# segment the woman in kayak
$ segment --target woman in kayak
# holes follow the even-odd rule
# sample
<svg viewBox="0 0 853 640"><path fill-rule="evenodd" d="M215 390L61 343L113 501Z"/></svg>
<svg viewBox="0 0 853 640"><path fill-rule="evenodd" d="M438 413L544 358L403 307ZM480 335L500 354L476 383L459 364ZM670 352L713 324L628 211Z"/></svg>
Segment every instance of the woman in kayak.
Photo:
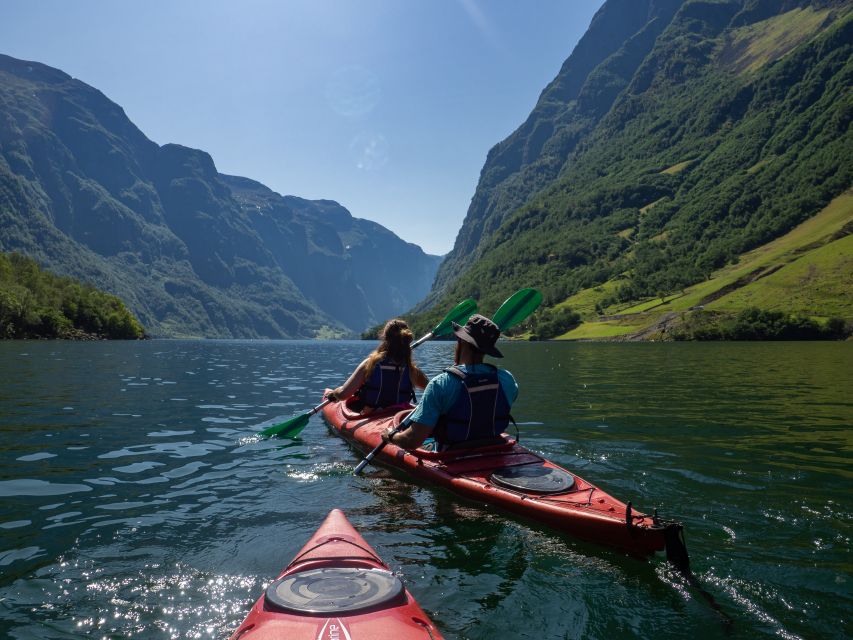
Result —
<svg viewBox="0 0 853 640"><path fill-rule="evenodd" d="M400 319L394 319L387 322L380 336L382 342L367 358L363 360L343 385L327 393L326 398L336 402L354 397L348 404L349 408L366 414L378 409L394 405L403 404L415 400L414 388L426 388L428 380L424 374L413 362L411 352L412 332L405 321Z"/></svg>
<svg viewBox="0 0 853 640"><path fill-rule="evenodd" d="M493 444L512 420L509 411L518 394L518 385L510 372L483 362L484 356L503 357L495 345L501 330L489 318L476 314L471 316L464 327L454 323L454 331L457 341L454 366L447 369L430 381L419 404L403 423L406 427L399 431L390 426L382 435L383 440L407 449L418 448L429 436L434 438L440 450L461 447L471 447Z"/></svg>

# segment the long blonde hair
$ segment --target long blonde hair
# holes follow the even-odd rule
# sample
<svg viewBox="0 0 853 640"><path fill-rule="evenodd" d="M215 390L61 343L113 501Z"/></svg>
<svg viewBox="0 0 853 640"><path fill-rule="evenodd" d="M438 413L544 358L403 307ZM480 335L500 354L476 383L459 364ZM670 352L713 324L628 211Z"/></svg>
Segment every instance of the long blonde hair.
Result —
<svg viewBox="0 0 853 640"><path fill-rule="evenodd" d="M377 348L368 356L365 377L369 378L376 363L386 358L401 364L406 364L411 371L419 371L412 359L411 343L414 336L405 320L399 319L392 319L387 322L380 335L381 342Z"/></svg>

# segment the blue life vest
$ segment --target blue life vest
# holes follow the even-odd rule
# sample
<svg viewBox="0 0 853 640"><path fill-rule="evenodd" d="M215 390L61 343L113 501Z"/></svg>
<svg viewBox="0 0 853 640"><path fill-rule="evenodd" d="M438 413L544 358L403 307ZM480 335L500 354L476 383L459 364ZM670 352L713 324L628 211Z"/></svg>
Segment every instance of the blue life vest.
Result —
<svg viewBox="0 0 853 640"><path fill-rule="evenodd" d="M435 440L444 446L468 441L492 439L502 434L511 420L509 403L499 381L497 368L492 365L485 365L491 368L488 372L467 373L457 366L445 369L446 372L461 379L464 388L460 392L454 404L446 414L440 417L434 433Z"/></svg>
<svg viewBox="0 0 853 640"><path fill-rule="evenodd" d="M365 406L377 408L406 403L415 399L414 391L411 381L408 365L395 363L389 359L385 359L375 364L368 379L357 392L357 397Z"/></svg>

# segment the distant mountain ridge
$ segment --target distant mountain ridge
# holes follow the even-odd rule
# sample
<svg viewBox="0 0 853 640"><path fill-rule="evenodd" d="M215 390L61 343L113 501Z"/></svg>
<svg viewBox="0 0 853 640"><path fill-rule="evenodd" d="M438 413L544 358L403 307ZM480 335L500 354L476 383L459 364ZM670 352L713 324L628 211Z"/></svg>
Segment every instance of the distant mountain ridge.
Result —
<svg viewBox="0 0 853 640"><path fill-rule="evenodd" d="M338 203L280 196L260 183L219 173L208 153L174 144L160 146L146 138L117 105L95 89L52 67L0 55L0 251L17 251L33 257L52 271L83 279L121 297L154 336L256 337L285 338L353 334L410 308L428 292L441 257L429 255L373 222L357 219Z"/></svg>
<svg viewBox="0 0 853 640"><path fill-rule="evenodd" d="M489 152L463 225L428 297L416 308L425 327L440 307L472 295L490 309L520 286L538 286L545 292L544 317L576 303L580 296L603 317L620 308L672 295L705 279L746 252L778 238L822 210L853 185L850 87L853 83L853 3L842 0L606 0L555 79L546 87L526 122Z"/></svg>
<svg viewBox="0 0 853 640"><path fill-rule="evenodd" d="M410 308L430 289L441 258L427 255L416 245L402 241L389 230L372 221L353 218L345 208L331 200L312 201L292 196L280 196L259 183L243 178L220 175L249 219L253 230L270 250L275 261L302 291L310 291L313 301L325 312L352 327L365 327L364 318L370 318L370 324L379 323Z"/></svg>

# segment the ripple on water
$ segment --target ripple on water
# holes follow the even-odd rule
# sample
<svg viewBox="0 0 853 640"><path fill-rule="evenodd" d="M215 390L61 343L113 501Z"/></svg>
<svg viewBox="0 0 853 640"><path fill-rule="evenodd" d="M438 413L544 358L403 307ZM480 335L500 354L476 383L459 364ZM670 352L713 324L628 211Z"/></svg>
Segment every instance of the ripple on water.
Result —
<svg viewBox="0 0 853 640"><path fill-rule="evenodd" d="M161 466L165 466L164 463L149 461L145 461L119 467L115 467L111 470L122 473L131 474L140 473Z"/></svg>
<svg viewBox="0 0 853 640"><path fill-rule="evenodd" d="M92 488L86 485L79 484L59 483L52 483L47 481L35 479L16 479L10 480L0 481L0 496L4 497L21 496L45 496L60 495L79 492L85 492L92 491Z"/></svg>
<svg viewBox="0 0 853 640"><path fill-rule="evenodd" d="M46 550L36 546L30 546L17 549L13 549L0 552L0 566L8 566L17 561L22 560L31 560L45 554Z"/></svg>
<svg viewBox="0 0 853 640"><path fill-rule="evenodd" d="M161 472L161 475L171 479L181 478L195 473L201 469L210 465L207 463L198 461L189 463L168 471Z"/></svg>
<svg viewBox="0 0 853 640"><path fill-rule="evenodd" d="M674 468L665 469L665 471L674 473L703 484L713 484L725 486L733 488L751 491L759 491L766 488L760 485L750 485L733 481L710 477L691 470Z"/></svg>
<svg viewBox="0 0 853 640"><path fill-rule="evenodd" d="M305 483L315 482L327 477L340 477L352 474L353 465L342 462L331 462L329 463L316 463L308 466L308 468L303 468L293 465L289 465L285 472L286 477Z"/></svg>
<svg viewBox="0 0 853 640"><path fill-rule="evenodd" d="M18 461L26 461L28 462L57 457L57 454L50 453L46 452L42 452L33 454L21 456L15 459Z"/></svg>
<svg viewBox="0 0 853 640"><path fill-rule="evenodd" d="M41 578L19 588L2 589L0 595L8 605L32 611L32 622L46 621L62 637L214 638L225 637L234 630L234 621L244 616L247 608L264 586L260 577L203 572L179 563L150 563L140 566L127 561L133 554L129 553L116 557L103 557L62 561L41 571ZM23 554L37 554L40 550L36 547L18 550ZM0 554L0 567L6 559ZM165 550L155 550L162 556Z"/></svg>
<svg viewBox="0 0 853 640"><path fill-rule="evenodd" d="M84 481L94 485L103 486L111 486L123 483L127 481L112 477L101 477L99 478L88 478L84 479Z"/></svg>
<svg viewBox="0 0 853 640"><path fill-rule="evenodd" d="M756 582L748 582L735 578L718 576L709 571L700 576L703 582L708 585L712 585L724 591L732 601L736 602L743 610L763 624L772 628L774 633L785 640L803 640L800 636L788 630L759 603L779 600L779 594L766 585Z"/></svg>
<svg viewBox="0 0 853 640"><path fill-rule="evenodd" d="M225 450L225 444L207 442L201 443L195 443L187 441L159 443L152 445L147 444L130 446L98 455L98 459L110 459L124 457L166 454L174 458L198 457L207 455L211 452Z"/></svg>
<svg viewBox="0 0 853 640"><path fill-rule="evenodd" d="M233 417L206 417L202 418L202 422L220 424L240 424L251 418L245 417L231 416Z"/></svg>
<svg viewBox="0 0 853 640"><path fill-rule="evenodd" d="M95 508L105 510L113 511L134 509L144 507L160 505L168 503L164 500L155 500L150 502L132 501L127 501L95 505Z"/></svg>
<svg viewBox="0 0 853 640"><path fill-rule="evenodd" d="M150 432L146 435L149 437L168 437L188 435L194 434L196 432L193 430L184 430L180 431L174 430L164 430L160 431Z"/></svg>
<svg viewBox="0 0 853 640"><path fill-rule="evenodd" d="M69 511L67 512L59 513L45 518L46 521L54 523L61 522L70 518L74 518L78 516L83 515L81 511Z"/></svg>

